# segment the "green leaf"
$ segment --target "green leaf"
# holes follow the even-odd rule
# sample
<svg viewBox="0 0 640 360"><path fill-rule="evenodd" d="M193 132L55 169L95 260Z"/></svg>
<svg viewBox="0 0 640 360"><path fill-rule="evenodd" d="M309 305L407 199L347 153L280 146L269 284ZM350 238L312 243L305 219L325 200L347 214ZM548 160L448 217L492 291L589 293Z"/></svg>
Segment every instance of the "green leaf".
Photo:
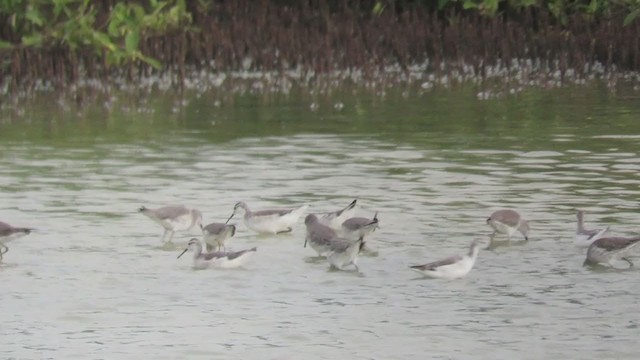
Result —
<svg viewBox="0 0 640 360"><path fill-rule="evenodd" d="M438 10L441 10L451 1L447 0L438 0L438 2L437 6Z"/></svg>
<svg viewBox="0 0 640 360"><path fill-rule="evenodd" d="M484 4L485 6L486 11L491 15L495 15L496 11L497 13L498 5L499 0L485 0Z"/></svg>
<svg viewBox="0 0 640 360"><path fill-rule="evenodd" d="M380 1L378 1L374 6L372 11L373 13L374 14L378 16L381 15L385 8L385 5Z"/></svg>
<svg viewBox="0 0 640 360"><path fill-rule="evenodd" d="M44 22L42 17L39 12L38 9L31 6L29 6L25 15L25 18L30 21L30 22L39 26L42 26Z"/></svg>
<svg viewBox="0 0 640 360"><path fill-rule="evenodd" d="M132 14L133 14L135 22L138 23L142 21L142 20L145 16L145 11L143 7L139 5L135 4L134 4L132 5L131 6Z"/></svg>
<svg viewBox="0 0 640 360"><path fill-rule="evenodd" d="M600 6L599 5L599 1L597 0L591 0L591 1L587 7L587 13L591 14L595 14L597 13Z"/></svg>
<svg viewBox="0 0 640 360"><path fill-rule="evenodd" d="M0 40L0 49L12 49L14 47L12 43L6 41Z"/></svg>
<svg viewBox="0 0 640 360"><path fill-rule="evenodd" d="M638 8L634 10L625 17L623 24L625 26L627 26L633 22L640 14L640 8Z"/></svg>
<svg viewBox="0 0 640 360"><path fill-rule="evenodd" d="M117 49L116 45L114 44L109 36L104 33L98 32L97 31L93 33L93 35L94 39L101 45L109 50L113 52Z"/></svg>
<svg viewBox="0 0 640 360"><path fill-rule="evenodd" d="M181 12L185 13L186 11L186 1L184 0L178 0L176 5L181 11Z"/></svg>
<svg viewBox="0 0 640 360"><path fill-rule="evenodd" d="M163 69L162 68L162 64L157 60L150 57L144 55L140 53L138 53L137 56L139 59L150 65L156 69L159 70Z"/></svg>
<svg viewBox="0 0 640 360"><path fill-rule="evenodd" d="M475 9L479 7L478 4L470 0L466 0L463 4L463 9Z"/></svg>
<svg viewBox="0 0 640 360"><path fill-rule="evenodd" d="M528 7L532 6L537 5L537 0L521 0L519 5L522 7Z"/></svg>
<svg viewBox="0 0 640 360"><path fill-rule="evenodd" d="M139 33L136 29L132 31L128 32L125 38L125 48L128 53L131 53L138 49L138 47L140 39Z"/></svg>
<svg viewBox="0 0 640 360"><path fill-rule="evenodd" d="M37 33L35 34L27 35L22 37L22 44L26 46L38 46L42 45L43 39L42 35Z"/></svg>

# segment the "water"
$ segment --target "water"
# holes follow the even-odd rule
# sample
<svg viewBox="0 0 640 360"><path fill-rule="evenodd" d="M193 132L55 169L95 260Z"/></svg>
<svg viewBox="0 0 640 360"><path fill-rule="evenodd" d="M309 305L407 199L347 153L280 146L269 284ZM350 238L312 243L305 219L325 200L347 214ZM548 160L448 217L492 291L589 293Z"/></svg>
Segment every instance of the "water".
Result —
<svg viewBox="0 0 640 360"><path fill-rule="evenodd" d="M611 225L614 235L632 235L638 228L640 109L637 93L613 93L596 87L525 91L519 95L479 102L471 89L380 96L343 94L315 98L297 97L266 99L248 95L216 102L215 97L188 98L184 107L175 108L173 99L152 99L144 106L119 98L111 109L62 109L45 105L22 110L22 115L6 114L0 123L0 219L16 225L37 227L37 232L8 244L11 249L0 266L1 357L11 359L54 358L59 359L132 358L356 359L637 358L640 296L638 270L614 271L582 267L585 251L573 247L576 208L584 209L587 228ZM310 260L316 253L304 247L304 225L301 219L291 235L255 236L240 223L238 234L227 243L230 250L258 246L258 251L244 269L193 271L189 255L175 260L192 234L177 234L173 251L160 248L161 228L135 211L142 205L152 207L178 203L198 207L205 215L205 223L225 220L241 199L254 209L311 204L310 211L331 211L345 206L357 197L363 217L379 212L381 227L368 241L380 256L360 258L361 273L329 271L327 263ZM480 252L477 264L467 278L455 281L425 280L407 267L466 251L473 237L486 238L490 231L484 221L493 209L515 207L532 223L531 240Z"/></svg>

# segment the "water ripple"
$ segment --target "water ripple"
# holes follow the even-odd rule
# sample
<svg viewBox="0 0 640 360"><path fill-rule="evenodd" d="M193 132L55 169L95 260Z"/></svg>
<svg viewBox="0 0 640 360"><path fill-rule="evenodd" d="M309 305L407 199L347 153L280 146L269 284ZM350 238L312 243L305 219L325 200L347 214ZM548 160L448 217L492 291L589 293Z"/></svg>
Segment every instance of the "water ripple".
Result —
<svg viewBox="0 0 640 360"><path fill-rule="evenodd" d="M230 351L242 358L286 358L297 352L312 358L419 358L499 358L588 357L607 350L607 356L623 358L634 352L639 319L633 317L639 302L636 271L593 271L582 267L584 251L572 247L576 208L586 209L590 226L612 225L617 233L634 231L637 223L638 153L614 151L468 149L461 151L395 144L382 140L350 136L312 135L242 139L216 144L183 135L170 144L151 143L116 147L101 145L80 151L12 144L10 157L0 158L3 218L42 230L15 242L0 269L4 318L0 332L7 357L26 358L42 357L71 358L134 356L165 358L227 356ZM193 271L188 257L175 260L178 252L195 232L175 236L176 249L162 249L159 243L162 229L136 212L138 207L182 203L200 208L207 223L227 219L236 201L245 201L254 209L310 204L314 213L341 208L357 197L362 217L378 212L382 227L372 235L369 243L380 253L378 257L362 257L359 264L363 274L329 271L326 261L308 261L313 252L302 247L305 229L301 221L291 234L278 237L256 236L240 224L229 246L235 250L257 245L260 250L244 270ZM448 282L418 278L407 266L467 251L470 240L491 233L484 220L494 210L505 206L517 208L532 222L531 241L505 244L481 253L475 268L466 279ZM572 142L571 135L557 137ZM609 136L607 140L628 140Z"/></svg>

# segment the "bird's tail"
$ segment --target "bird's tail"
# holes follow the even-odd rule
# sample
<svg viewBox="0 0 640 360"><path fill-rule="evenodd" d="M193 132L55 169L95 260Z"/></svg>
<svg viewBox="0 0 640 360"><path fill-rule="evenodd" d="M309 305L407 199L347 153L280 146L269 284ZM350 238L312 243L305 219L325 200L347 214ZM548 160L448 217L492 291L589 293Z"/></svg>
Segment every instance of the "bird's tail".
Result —
<svg viewBox="0 0 640 360"><path fill-rule="evenodd" d="M363 237L362 236L359 240L360 242L358 252L359 254L364 248L366 243L367 242L363 241Z"/></svg>
<svg viewBox="0 0 640 360"><path fill-rule="evenodd" d="M356 205L357 203L357 199L354 199L353 201L342 210L340 211L340 215L341 214L346 211L353 209Z"/></svg>
<svg viewBox="0 0 640 360"><path fill-rule="evenodd" d="M29 234L36 229L30 228L15 228L13 229L17 232L20 232L25 234Z"/></svg>

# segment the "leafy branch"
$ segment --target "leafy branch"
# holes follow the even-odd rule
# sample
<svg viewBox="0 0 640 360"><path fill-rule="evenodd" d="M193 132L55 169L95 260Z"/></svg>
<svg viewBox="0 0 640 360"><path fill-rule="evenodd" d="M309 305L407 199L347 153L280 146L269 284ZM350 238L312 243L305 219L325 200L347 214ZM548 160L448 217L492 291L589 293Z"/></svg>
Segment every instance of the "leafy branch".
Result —
<svg viewBox="0 0 640 360"><path fill-rule="evenodd" d="M100 10L92 0L0 0L0 17L7 17L12 31L19 39L12 41L0 38L0 49L33 48L46 48L56 46L67 46L72 52L81 49L92 49L99 54L105 54L107 63L117 65L138 60L157 68L161 67L160 62L143 54L140 49L140 41L148 36L163 34L178 29L185 29L192 21L191 15L186 8L185 0L148 0L144 6L139 3L119 1L108 12L108 16L99 18Z"/></svg>

